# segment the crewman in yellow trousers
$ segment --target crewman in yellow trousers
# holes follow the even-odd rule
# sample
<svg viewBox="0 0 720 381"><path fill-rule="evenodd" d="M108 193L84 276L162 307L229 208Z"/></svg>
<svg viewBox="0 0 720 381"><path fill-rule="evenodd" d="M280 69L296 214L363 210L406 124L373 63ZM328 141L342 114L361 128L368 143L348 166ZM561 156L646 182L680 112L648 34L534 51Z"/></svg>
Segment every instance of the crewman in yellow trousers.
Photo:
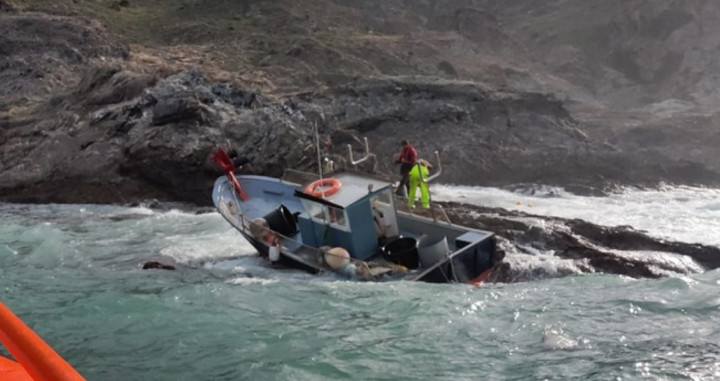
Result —
<svg viewBox="0 0 720 381"><path fill-rule="evenodd" d="M431 164L425 159L420 159L409 172L409 183L410 187L408 197L408 205L411 209L415 207L415 197L417 188L420 187L421 204L423 208L428 209L429 207L430 196L428 187L425 181L429 176L429 168L432 168Z"/></svg>

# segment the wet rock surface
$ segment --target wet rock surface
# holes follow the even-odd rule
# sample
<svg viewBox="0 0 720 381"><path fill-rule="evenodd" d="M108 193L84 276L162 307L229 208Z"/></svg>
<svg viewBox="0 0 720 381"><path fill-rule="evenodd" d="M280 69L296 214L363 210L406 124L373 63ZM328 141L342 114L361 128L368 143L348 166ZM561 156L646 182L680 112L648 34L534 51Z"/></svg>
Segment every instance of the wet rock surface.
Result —
<svg viewBox="0 0 720 381"><path fill-rule="evenodd" d="M499 245L502 249L503 259L495 268L491 279L503 282L520 281L582 273L603 273L623 275L635 278L654 278L670 275L695 273L720 267L720 247L664 240L650 236L629 226L606 227L579 220L530 215L525 213L458 203L441 203L454 223L491 231L499 235ZM523 262L526 256L538 256L553 260L562 259L565 264L547 267L538 266L528 269Z"/></svg>
<svg viewBox="0 0 720 381"><path fill-rule="evenodd" d="M168 271L176 270L176 267L172 265L165 264L157 261L150 261L142 264L141 268L144 270L158 269L161 270L170 270Z"/></svg>

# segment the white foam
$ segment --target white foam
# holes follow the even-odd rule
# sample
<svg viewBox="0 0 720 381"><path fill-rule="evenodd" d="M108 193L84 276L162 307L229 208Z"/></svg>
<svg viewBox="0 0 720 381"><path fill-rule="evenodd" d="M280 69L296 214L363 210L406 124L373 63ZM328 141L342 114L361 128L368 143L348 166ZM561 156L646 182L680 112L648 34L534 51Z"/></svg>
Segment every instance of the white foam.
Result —
<svg viewBox="0 0 720 381"><path fill-rule="evenodd" d="M607 250L605 251L614 254L621 258L629 259L650 264L656 266L651 266L658 275L669 275L676 276L681 274L696 273L700 273L704 271L703 267L697 264L691 257L683 255L665 252L647 251L631 251Z"/></svg>
<svg viewBox="0 0 720 381"><path fill-rule="evenodd" d="M598 225L611 226L627 225L656 237L684 242L720 245L720 190L702 188L665 186L655 190L641 190L629 188L606 197L591 197L574 195L560 188L528 186L511 191L494 188L442 185L433 185L432 190L434 200L453 201L525 212L533 215L581 219ZM593 271L586 260L563 259L554 256L552 251L544 251L533 247L511 246L503 248L507 254L504 261L510 268L509 274L516 282ZM682 274L700 273L705 270L689 257L665 252L645 251L627 251L598 248L603 251L622 258L646 263L651 271L660 276L678 276ZM543 229L563 229L562 225L547 225L551 222L535 217L509 217Z"/></svg>
<svg viewBox="0 0 720 381"><path fill-rule="evenodd" d="M214 232L203 234L187 236L178 235L165 238L171 242L160 250L160 254L172 258L179 263L185 264L213 259L247 255L254 255L256 251L239 233L233 230L222 232Z"/></svg>
<svg viewBox="0 0 720 381"><path fill-rule="evenodd" d="M130 237L122 237L130 240L134 237L148 235L152 236L153 246L157 247L157 253L171 258L178 263L185 264L199 263L211 260L249 255L256 255L256 250L244 238L239 232L232 227L217 213L211 213L197 214L176 209L164 211L155 211L140 207L136 208L125 208L120 211L114 211L115 215L137 215L139 211L146 213L147 217L131 221L132 225L125 226Z"/></svg>
<svg viewBox="0 0 720 381"><path fill-rule="evenodd" d="M516 252L512 253L508 252L503 262L508 265L510 269L511 278L506 281L515 282L520 282L540 279L561 277L569 275L582 273L590 270L587 259L566 259L550 255L533 255Z"/></svg>
<svg viewBox="0 0 720 381"><path fill-rule="evenodd" d="M538 215L581 219L604 226L628 225L657 237L692 243L701 243L711 245L720 245L720 190L714 189L679 186L665 186L652 190L642 190L630 188L606 197L592 197L575 195L558 188L545 189L534 194L526 189L516 192L493 188L446 185L434 185L431 190L434 200L465 202L471 204L515 210Z"/></svg>
<svg viewBox="0 0 720 381"><path fill-rule="evenodd" d="M551 350L572 350L578 348L579 344L577 340L573 339L562 330L558 329L546 328L543 334L542 340L542 344L544 348Z"/></svg>
<svg viewBox="0 0 720 381"><path fill-rule="evenodd" d="M252 277L237 277L239 278L234 278L227 281L228 283L238 285L260 284L263 285L275 283L279 281L276 279L271 279Z"/></svg>

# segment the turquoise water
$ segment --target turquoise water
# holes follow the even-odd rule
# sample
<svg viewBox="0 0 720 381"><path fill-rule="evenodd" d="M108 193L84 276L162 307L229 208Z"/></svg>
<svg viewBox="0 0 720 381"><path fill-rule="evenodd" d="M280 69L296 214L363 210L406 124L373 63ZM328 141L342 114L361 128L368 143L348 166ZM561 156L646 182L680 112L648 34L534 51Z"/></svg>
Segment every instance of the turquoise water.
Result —
<svg viewBox="0 0 720 381"><path fill-rule="evenodd" d="M700 380L720 378L719 271L651 280L637 280L599 274L477 287L412 283L354 283L267 268L219 215L108 206L66 205L0 205L0 298L89 380L489 380L643 380L647 379ZM178 263L178 271L140 270L141 261L159 260Z"/></svg>

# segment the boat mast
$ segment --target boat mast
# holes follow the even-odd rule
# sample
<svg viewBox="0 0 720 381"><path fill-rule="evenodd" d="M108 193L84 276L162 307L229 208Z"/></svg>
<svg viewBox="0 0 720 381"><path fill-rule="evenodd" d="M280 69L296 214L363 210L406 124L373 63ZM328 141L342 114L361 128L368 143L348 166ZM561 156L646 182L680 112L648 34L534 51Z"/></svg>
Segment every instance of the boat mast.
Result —
<svg viewBox="0 0 720 381"><path fill-rule="evenodd" d="M319 177L321 179L323 178L322 165L321 155L320 144L317 122L313 122L314 127L315 141L316 145L317 157L317 163L318 167Z"/></svg>

